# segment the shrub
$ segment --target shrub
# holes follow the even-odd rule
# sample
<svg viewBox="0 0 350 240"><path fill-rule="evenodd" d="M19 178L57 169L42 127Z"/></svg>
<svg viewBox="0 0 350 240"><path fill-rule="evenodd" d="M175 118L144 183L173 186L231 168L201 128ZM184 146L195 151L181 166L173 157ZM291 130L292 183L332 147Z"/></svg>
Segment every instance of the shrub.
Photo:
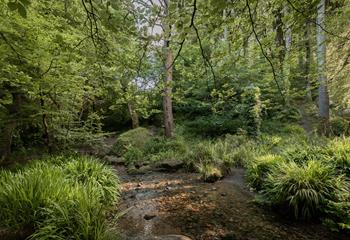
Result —
<svg viewBox="0 0 350 240"><path fill-rule="evenodd" d="M243 89L243 93L241 95L242 100L241 103L241 111L240 116L242 120L249 135L254 136L258 136L260 133L261 124L262 120L261 118L262 112L262 106L260 98L261 93L260 92L260 88L258 87L253 86L249 86Z"/></svg>
<svg viewBox="0 0 350 240"><path fill-rule="evenodd" d="M304 129L304 128L299 125L295 124L286 124L288 125L284 125L280 130L282 134L290 134L304 136L306 135L306 133Z"/></svg>
<svg viewBox="0 0 350 240"><path fill-rule="evenodd" d="M341 136L349 134L347 133L349 126L349 122L343 118L339 117L335 117L330 120L330 124L331 130L333 134L333 135L337 136Z"/></svg>
<svg viewBox="0 0 350 240"><path fill-rule="evenodd" d="M246 176L248 182L251 187L256 189L257 190L261 190L268 174L272 171L272 169L282 162L286 161L280 156L276 155L268 154L269 155L264 155L260 157L258 157L248 165Z"/></svg>
<svg viewBox="0 0 350 240"><path fill-rule="evenodd" d="M171 139L167 139L163 137L155 137L146 142L144 148L145 153L150 155L165 152L172 151L177 152L183 154L185 153L187 149L187 145L185 141L182 137L178 136L175 136L177 137Z"/></svg>
<svg viewBox="0 0 350 240"><path fill-rule="evenodd" d="M346 186L339 186L340 191L337 192L337 201L329 201L327 205L326 211L329 216L325 219L324 223L333 229L333 230L344 229L350 230L350 189L349 184L344 185Z"/></svg>
<svg viewBox="0 0 350 240"><path fill-rule="evenodd" d="M112 149L112 153L121 156L126 152L128 148L133 147L140 149L141 149L145 146L146 142L150 140L152 136L152 134L149 130L145 128L139 127L140 128L133 129L126 132L122 134L117 138L117 142L116 143L113 147Z"/></svg>
<svg viewBox="0 0 350 240"><path fill-rule="evenodd" d="M190 132L202 136L212 137L219 136L223 135L228 133L235 134L243 124L242 120L238 118L234 118L230 116L226 115L211 115L207 116L197 117L195 120L185 123Z"/></svg>
<svg viewBox="0 0 350 240"><path fill-rule="evenodd" d="M133 164L140 161L144 160L145 156L144 152L138 148L134 147L130 147L125 153L123 156L123 160L124 159L126 164L128 165Z"/></svg>
<svg viewBox="0 0 350 240"><path fill-rule="evenodd" d="M263 197L272 204L290 209L294 214L295 218L299 218L308 219L317 216L324 211L325 208L328 201L332 200L336 200L336 194L340 185L345 185L345 181L343 177L340 176L336 177L332 168L317 161L312 160L301 166L293 162L281 162L276 167L272 168L265 181L264 186Z"/></svg>
<svg viewBox="0 0 350 240"><path fill-rule="evenodd" d="M286 149L282 151L282 155L287 159L285 160L293 161L299 164L302 164L307 162L311 160L323 160L327 157L323 154L323 150L320 147L311 145L306 143L302 144L297 144L286 147Z"/></svg>

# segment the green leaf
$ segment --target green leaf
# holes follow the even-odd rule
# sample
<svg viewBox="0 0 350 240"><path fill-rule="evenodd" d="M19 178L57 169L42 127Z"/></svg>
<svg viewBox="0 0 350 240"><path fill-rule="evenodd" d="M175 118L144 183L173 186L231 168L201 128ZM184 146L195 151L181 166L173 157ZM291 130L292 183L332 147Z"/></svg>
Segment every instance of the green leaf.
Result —
<svg viewBox="0 0 350 240"><path fill-rule="evenodd" d="M9 9L12 11L14 11L18 9L18 3L14 2L10 2L7 4Z"/></svg>
<svg viewBox="0 0 350 240"><path fill-rule="evenodd" d="M18 4L18 13L24 18L28 17L27 16L27 12L26 9L22 4Z"/></svg>
<svg viewBox="0 0 350 240"><path fill-rule="evenodd" d="M28 0L20 0L21 3L25 6L27 6L31 4L32 3Z"/></svg>

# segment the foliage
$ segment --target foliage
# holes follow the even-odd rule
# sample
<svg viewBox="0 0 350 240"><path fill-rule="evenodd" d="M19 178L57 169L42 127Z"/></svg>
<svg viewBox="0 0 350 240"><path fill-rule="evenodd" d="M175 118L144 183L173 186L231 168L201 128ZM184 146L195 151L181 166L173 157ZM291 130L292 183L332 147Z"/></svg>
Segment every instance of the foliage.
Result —
<svg viewBox="0 0 350 240"><path fill-rule="evenodd" d="M136 147L129 147L126 151L123 156L124 159L126 164L128 165L136 163L141 162L144 160L147 160L145 159L145 155L143 151L143 150Z"/></svg>
<svg viewBox="0 0 350 240"><path fill-rule="evenodd" d="M134 147L132 148L137 148L141 150L143 149L147 141L151 139L152 134L149 129L144 128L141 127L127 131L119 136L115 145L113 146L112 153L117 155L120 156L124 154L128 149L129 148Z"/></svg>
<svg viewBox="0 0 350 240"><path fill-rule="evenodd" d="M248 86L243 90L242 97L242 104L241 106L243 111L240 115L241 119L242 117L242 122L244 122L245 123L247 132L251 135L256 136L260 134L262 109L260 97L261 93L260 94L260 89L257 87L252 86Z"/></svg>
<svg viewBox="0 0 350 240"><path fill-rule="evenodd" d="M224 177L224 174L221 169L214 165L209 163L203 163L198 166L198 170L201 175L201 178L206 182L214 182Z"/></svg>
<svg viewBox="0 0 350 240"><path fill-rule="evenodd" d="M228 115L211 115L198 117L195 120L186 122L186 125L189 131L194 133L197 135L202 136L213 137L231 133L231 134L235 134L243 125L241 120L233 118Z"/></svg>
<svg viewBox="0 0 350 240"><path fill-rule="evenodd" d="M261 190L269 173L277 166L286 161L281 156L269 154L268 155L264 155L255 159L249 165L247 169L247 174L246 172L247 180L248 182L251 187L257 190Z"/></svg>
<svg viewBox="0 0 350 240"><path fill-rule="evenodd" d="M350 140L347 138L343 138L337 139L337 138L330 141L330 142L327 146L324 152L325 156L327 156L328 164L333 165L336 169L342 173L346 173L349 178L350 176Z"/></svg>
<svg viewBox="0 0 350 240"><path fill-rule="evenodd" d="M264 184L263 196L271 203L281 206L287 206L294 214L295 218L302 218L306 219L320 215L326 207L328 201L332 201L336 200L336 192L343 190L343 186L348 184L343 177L335 175L332 168L318 161L312 160L300 166L294 162L282 162L272 169L271 173L269 173Z"/></svg>
<svg viewBox="0 0 350 240"><path fill-rule="evenodd" d="M115 204L119 196L119 182L117 177L115 173L105 166L101 164L98 160L85 157L76 158L72 161L67 162L64 166L64 173L68 179L79 184L88 188L91 188L95 191L100 191L99 198L104 205Z"/></svg>
<svg viewBox="0 0 350 240"><path fill-rule="evenodd" d="M331 119L330 124L331 130L333 135L337 136L341 136L346 135L349 133L347 132L349 129L349 122L343 118L339 117L338 117Z"/></svg>
<svg viewBox="0 0 350 240"><path fill-rule="evenodd" d="M342 191L337 191L337 201L329 201L326 208L326 213L330 216L324 220L325 224L327 224L332 229L336 231L340 230L338 229L345 230L343 229L349 230L350 228L350 190L348 185L343 188Z"/></svg>
<svg viewBox="0 0 350 240"><path fill-rule="evenodd" d="M105 239L107 232L109 231L106 218L106 210L116 202L118 196L119 188L118 180L112 170L91 159L81 157L71 162L63 163L62 158L54 159L58 164L48 161L42 160L21 169L16 172L2 170L0 174L1 183L0 184L1 191L0 196L0 222L1 226L16 229L21 229L29 226L35 232L29 237L35 239L46 239L50 238L61 239Z"/></svg>

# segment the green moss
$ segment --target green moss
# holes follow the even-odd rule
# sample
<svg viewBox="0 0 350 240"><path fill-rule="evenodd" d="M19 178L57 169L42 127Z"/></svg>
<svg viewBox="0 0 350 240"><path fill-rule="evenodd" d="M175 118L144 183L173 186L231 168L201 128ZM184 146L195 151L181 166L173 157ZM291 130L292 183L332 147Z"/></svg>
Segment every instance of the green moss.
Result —
<svg viewBox="0 0 350 240"><path fill-rule="evenodd" d="M117 142L116 143L113 147L112 149L112 153L116 155L121 156L130 148L132 147L140 149L143 149L146 143L152 138L152 134L151 131L145 128L139 127L140 128L133 129L126 132L122 134L117 138Z"/></svg>

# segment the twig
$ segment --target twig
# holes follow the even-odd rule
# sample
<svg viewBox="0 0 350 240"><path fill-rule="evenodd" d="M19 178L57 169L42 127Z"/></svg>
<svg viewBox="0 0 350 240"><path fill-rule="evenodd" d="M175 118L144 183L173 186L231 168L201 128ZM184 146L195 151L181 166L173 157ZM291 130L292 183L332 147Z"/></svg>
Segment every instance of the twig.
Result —
<svg viewBox="0 0 350 240"><path fill-rule="evenodd" d="M246 0L246 5L248 9L249 15L250 20L252 29L255 37L261 50L261 51L265 58L269 63L271 67L273 75L273 77L279 92L282 98L284 103L285 103L285 98L280 86L278 82L274 66L271 60L268 56L264 49L256 31L254 22L249 3L249 0Z"/></svg>

